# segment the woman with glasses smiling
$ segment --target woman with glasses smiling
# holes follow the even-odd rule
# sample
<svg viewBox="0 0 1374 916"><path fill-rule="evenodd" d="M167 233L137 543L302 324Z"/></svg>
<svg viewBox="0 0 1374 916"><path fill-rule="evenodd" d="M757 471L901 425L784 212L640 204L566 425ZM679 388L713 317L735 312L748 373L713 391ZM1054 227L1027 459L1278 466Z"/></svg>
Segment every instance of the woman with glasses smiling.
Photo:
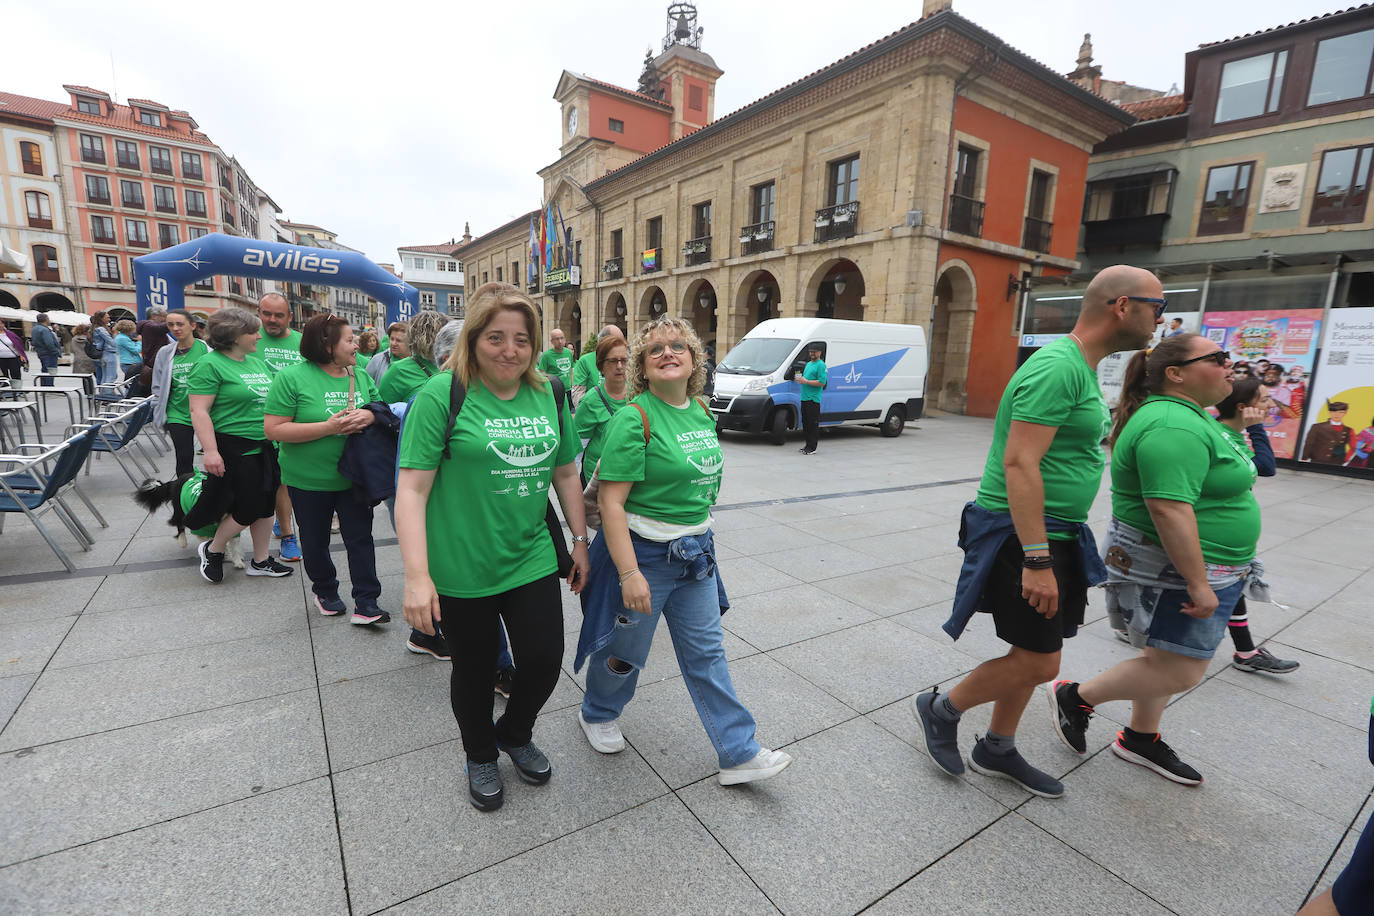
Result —
<svg viewBox="0 0 1374 916"><path fill-rule="evenodd" d="M602 453L606 429L612 416L627 403L626 383L628 370L628 345L622 337L609 336L600 341L595 350L595 367L602 377L601 383L582 396L575 418L575 428L584 445L582 475L584 485L595 469Z"/></svg>
<svg viewBox="0 0 1374 916"><path fill-rule="evenodd" d="M716 752L722 786L760 780L779 774L793 759L786 753L761 747L755 739L755 720L736 695L726 663L720 617L725 605L714 554L710 510L719 495L723 460L712 414L701 396L706 374L702 345L689 324L681 319L660 318L639 332L630 355L629 404L610 419L601 455L599 503L603 526L590 551L591 573L575 670L591 655L579 721L592 747L604 755L622 751L626 742L616 721L633 695L660 617L666 620L688 692Z"/></svg>
<svg viewBox="0 0 1374 916"><path fill-rule="evenodd" d="M1184 333L1132 357L1125 370L1121 402L1110 438L1113 514L1105 545L1107 608L1113 626L1124 627L1141 654L1082 684L1064 680L1050 684L1051 717L1062 740L1077 753L1085 753L1088 721L1098 704L1112 700L1132 700L1131 724L1119 732L1111 748L1116 755L1184 785L1200 785L1203 776L1181 760L1159 735L1160 720L1170 698L1199 684L1227 628L1234 607L1249 582L1260 531L1260 510L1252 492L1257 472L1247 449L1232 440L1205 409L1225 399L1233 387L1229 354L1207 337Z"/></svg>

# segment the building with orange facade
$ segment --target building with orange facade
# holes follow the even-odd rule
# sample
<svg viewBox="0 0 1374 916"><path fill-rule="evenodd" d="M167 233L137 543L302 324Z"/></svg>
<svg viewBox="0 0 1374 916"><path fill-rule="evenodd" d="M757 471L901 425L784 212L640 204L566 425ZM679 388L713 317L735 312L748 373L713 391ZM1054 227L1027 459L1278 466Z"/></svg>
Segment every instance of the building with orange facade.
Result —
<svg viewBox="0 0 1374 916"><path fill-rule="evenodd" d="M755 324L773 316L821 316L923 325L929 334L931 361L926 403L945 410L991 415L1016 362L1020 293L1027 277L1073 272L1087 163L1093 146L1133 122L1132 115L1029 58L936 0L928 0L923 18L718 119L714 115L715 85L724 72L702 48L692 4L674 3L660 55L647 60L636 90L564 70L555 89L563 137L557 160L540 170L544 201L530 201L530 213L480 236L454 252L464 263L468 290L499 276L526 283L544 315L545 334L559 326L575 342L606 322L629 327L664 313L685 318L722 355ZM557 217L549 239L553 256L531 272L530 225L550 202Z"/></svg>

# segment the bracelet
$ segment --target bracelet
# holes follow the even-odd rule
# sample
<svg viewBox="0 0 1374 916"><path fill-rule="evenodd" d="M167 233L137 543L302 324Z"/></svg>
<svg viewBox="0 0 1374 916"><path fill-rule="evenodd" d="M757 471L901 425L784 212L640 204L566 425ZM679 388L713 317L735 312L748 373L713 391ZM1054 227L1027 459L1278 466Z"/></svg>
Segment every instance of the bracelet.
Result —
<svg viewBox="0 0 1374 916"><path fill-rule="evenodd" d="M1048 556L1028 556L1023 558L1022 565L1024 569L1039 570L1054 569L1054 561L1052 557Z"/></svg>
<svg viewBox="0 0 1374 916"><path fill-rule="evenodd" d="M571 540L575 543L580 542L587 543L589 540L588 536L584 535L579 536L577 535L572 535Z"/></svg>
<svg viewBox="0 0 1374 916"><path fill-rule="evenodd" d="M639 568L635 568L619 576L619 580L622 585L629 577L630 577L639 572Z"/></svg>
<svg viewBox="0 0 1374 916"><path fill-rule="evenodd" d="M1049 545L1048 542L1042 543L1022 545L1023 552L1025 551L1041 549L1048 549Z"/></svg>

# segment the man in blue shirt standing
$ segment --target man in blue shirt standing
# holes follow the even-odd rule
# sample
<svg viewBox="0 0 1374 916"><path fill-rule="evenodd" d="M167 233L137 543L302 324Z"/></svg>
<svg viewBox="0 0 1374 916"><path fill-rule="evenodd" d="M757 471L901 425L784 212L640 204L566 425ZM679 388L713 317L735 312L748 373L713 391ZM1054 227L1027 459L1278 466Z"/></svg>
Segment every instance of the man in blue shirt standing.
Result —
<svg viewBox="0 0 1374 916"><path fill-rule="evenodd" d="M61 353L61 344L57 336L49 327L51 320L47 313L40 311L31 335L31 339L43 373L55 373ZM52 378L42 378L40 384L50 388L53 384Z"/></svg>
<svg viewBox="0 0 1374 916"><path fill-rule="evenodd" d="M799 450L805 455L813 454L817 450L821 397L828 378L826 364L823 359L823 346L818 342L814 342L808 346L808 360L801 377L797 379L801 386L800 401L802 422L805 433L805 445Z"/></svg>

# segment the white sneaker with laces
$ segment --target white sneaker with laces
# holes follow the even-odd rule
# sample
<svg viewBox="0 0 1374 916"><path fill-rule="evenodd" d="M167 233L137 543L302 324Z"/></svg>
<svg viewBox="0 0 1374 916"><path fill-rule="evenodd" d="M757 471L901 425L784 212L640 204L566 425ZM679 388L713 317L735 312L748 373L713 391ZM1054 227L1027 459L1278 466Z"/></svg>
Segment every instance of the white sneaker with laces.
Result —
<svg viewBox="0 0 1374 916"><path fill-rule="evenodd" d="M791 763L793 758L784 751L763 748L750 760L737 766L721 768L718 775L719 785L732 785L767 779L777 775Z"/></svg>
<svg viewBox="0 0 1374 916"><path fill-rule="evenodd" d="M592 748L602 754L614 754L623 751L626 745L623 735L615 721L600 723L591 723L586 721L579 708L578 715L578 721Z"/></svg>

